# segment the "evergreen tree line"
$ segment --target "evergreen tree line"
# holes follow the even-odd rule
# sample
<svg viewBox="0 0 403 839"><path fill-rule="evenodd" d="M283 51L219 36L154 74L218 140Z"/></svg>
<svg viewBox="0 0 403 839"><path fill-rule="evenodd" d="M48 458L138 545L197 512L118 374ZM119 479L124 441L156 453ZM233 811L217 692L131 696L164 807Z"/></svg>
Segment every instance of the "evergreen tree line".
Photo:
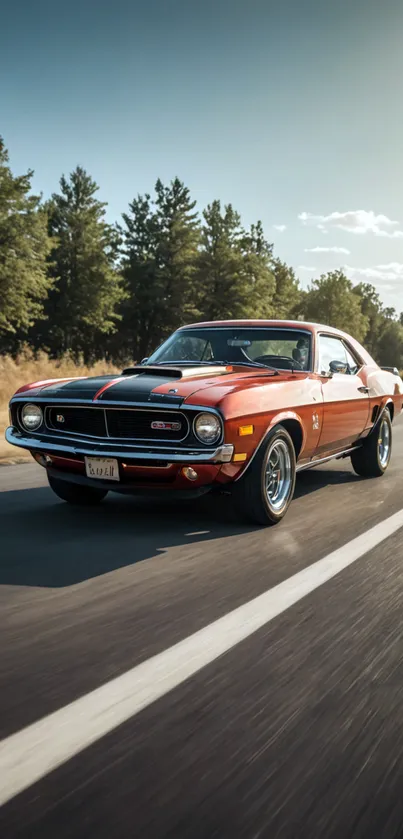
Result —
<svg viewBox="0 0 403 839"><path fill-rule="evenodd" d="M292 268L274 254L273 245L266 240L260 220L246 230L236 209L215 199L200 215L187 187L177 178L167 185L157 180L153 196L146 194L135 197L117 225L105 222L105 204L97 199L98 186L86 171L78 166L69 178L61 177L59 191L46 201L31 193L32 171L16 177L10 169L7 150L0 137L0 353L16 354L27 343L35 350L44 350L55 359L67 353L88 363L104 357L117 363L144 358L177 327L193 321L232 318L294 318L323 322L343 329L362 341L379 363L403 367L403 317L385 307L371 284L354 285L339 269L314 280L307 291L302 290Z"/></svg>

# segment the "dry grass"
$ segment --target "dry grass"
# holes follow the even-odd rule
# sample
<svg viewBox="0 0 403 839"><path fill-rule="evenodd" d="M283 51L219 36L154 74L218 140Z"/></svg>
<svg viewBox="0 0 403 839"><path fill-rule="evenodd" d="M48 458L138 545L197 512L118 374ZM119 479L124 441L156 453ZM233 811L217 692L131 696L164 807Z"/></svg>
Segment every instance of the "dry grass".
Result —
<svg viewBox="0 0 403 839"><path fill-rule="evenodd" d="M36 358L28 348L15 359L9 356L0 356L0 464L9 463L15 463L32 458L29 453L7 444L4 437L4 431L8 424L8 402L15 391L24 384L47 379L91 375L99 375L120 372L120 368L116 368L107 362L99 362L91 367L75 364L70 357L65 357L57 361L51 359L44 353L40 353Z"/></svg>

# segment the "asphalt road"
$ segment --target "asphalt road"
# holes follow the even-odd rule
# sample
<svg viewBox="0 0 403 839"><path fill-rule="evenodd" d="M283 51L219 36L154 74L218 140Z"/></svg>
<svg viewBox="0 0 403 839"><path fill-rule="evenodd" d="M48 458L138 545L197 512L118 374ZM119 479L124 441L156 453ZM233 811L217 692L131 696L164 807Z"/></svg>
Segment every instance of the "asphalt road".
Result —
<svg viewBox="0 0 403 839"><path fill-rule="evenodd" d="M338 839L403 836L403 530L397 530L331 579L321 584L253 633L125 721L8 800L0 811L0 837L147 839L278 839ZM359 480L346 460L299 475L293 506L280 526L270 529L248 528L236 522L226 499L206 498L185 505L109 496L100 508L83 511L70 508L51 495L43 470L37 465L0 467L0 739L9 738L34 724L60 709L103 686L283 582L359 537L403 508L403 421L394 425L394 452L388 473L381 479ZM69 724L64 737L73 738L74 723ZM36 746L39 761L42 743L39 737Z"/></svg>

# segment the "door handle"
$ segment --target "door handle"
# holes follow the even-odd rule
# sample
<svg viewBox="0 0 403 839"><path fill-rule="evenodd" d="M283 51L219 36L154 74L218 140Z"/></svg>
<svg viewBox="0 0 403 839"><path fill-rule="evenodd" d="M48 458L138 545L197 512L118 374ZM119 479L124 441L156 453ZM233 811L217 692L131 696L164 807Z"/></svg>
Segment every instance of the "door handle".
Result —
<svg viewBox="0 0 403 839"><path fill-rule="evenodd" d="M359 388L358 386L358 391L360 391L362 393L369 393L369 387L365 386L360 386Z"/></svg>

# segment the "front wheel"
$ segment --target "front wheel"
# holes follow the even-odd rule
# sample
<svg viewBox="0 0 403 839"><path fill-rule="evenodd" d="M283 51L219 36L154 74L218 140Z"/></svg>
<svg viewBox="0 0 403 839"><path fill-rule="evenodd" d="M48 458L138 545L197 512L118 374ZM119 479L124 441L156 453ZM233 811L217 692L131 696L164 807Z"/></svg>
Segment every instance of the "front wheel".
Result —
<svg viewBox="0 0 403 839"><path fill-rule="evenodd" d="M363 477L378 477L384 474L390 462L392 446L392 424L389 410L385 409L377 429L374 430L364 442L362 446L354 451L351 456L352 465L356 473Z"/></svg>
<svg viewBox="0 0 403 839"><path fill-rule="evenodd" d="M56 477L48 473L48 481L50 487L59 498L71 504L81 506L86 506L98 504L105 498L107 491L63 480Z"/></svg>
<svg viewBox="0 0 403 839"><path fill-rule="evenodd" d="M294 493L296 474L296 459L294 446L291 438L287 431L282 426L278 426L269 434L266 444L262 446L245 475L234 485L233 498L235 506L240 515L255 523L268 526L278 523L286 513Z"/></svg>

